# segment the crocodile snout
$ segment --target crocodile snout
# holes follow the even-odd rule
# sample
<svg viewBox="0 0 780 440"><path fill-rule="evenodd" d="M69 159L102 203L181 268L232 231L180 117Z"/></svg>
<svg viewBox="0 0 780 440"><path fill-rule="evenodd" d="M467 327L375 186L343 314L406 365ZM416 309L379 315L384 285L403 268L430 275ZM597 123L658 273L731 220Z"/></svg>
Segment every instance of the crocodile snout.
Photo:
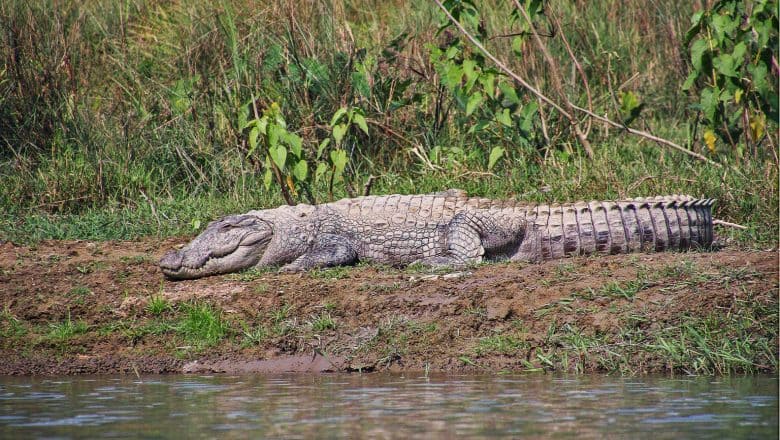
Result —
<svg viewBox="0 0 780 440"><path fill-rule="evenodd" d="M172 271L176 271L180 269L182 265L182 256L180 252L174 250L170 250L164 255L159 262L159 266L165 271L168 270Z"/></svg>

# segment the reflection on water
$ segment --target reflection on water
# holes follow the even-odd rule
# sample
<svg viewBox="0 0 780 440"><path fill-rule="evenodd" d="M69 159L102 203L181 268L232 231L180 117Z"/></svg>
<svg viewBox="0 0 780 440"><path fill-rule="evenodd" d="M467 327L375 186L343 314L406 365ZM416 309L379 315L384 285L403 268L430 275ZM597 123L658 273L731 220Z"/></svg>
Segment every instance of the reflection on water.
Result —
<svg viewBox="0 0 780 440"><path fill-rule="evenodd" d="M454 435L479 437L531 435L537 437L555 436L589 438L617 437L692 438L778 438L778 381L774 378L759 376L727 378L617 378L601 376L554 377L546 375L504 376L437 376L368 374L364 375L262 376L178 376L99 378L72 377L53 379L0 377L0 438L137 437L237 438L260 437L306 438L339 437L362 438L446 438Z"/></svg>

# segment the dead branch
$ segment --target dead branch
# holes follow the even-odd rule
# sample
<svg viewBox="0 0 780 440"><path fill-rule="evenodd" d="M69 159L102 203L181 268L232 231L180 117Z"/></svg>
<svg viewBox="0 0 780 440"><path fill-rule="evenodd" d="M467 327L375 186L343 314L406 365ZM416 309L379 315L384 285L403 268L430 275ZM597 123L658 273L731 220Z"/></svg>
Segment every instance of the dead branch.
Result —
<svg viewBox="0 0 780 440"><path fill-rule="evenodd" d="M558 17L553 14L549 14L553 21L554 25L559 31L561 38L572 61L582 80L586 93L588 104L588 109L593 111L593 105L592 96L587 77L580 63L576 57L563 30ZM584 134L586 139L590 132L592 122L590 118L586 119L588 124Z"/></svg>
<svg viewBox="0 0 780 440"><path fill-rule="evenodd" d="M571 116L567 117L576 136L585 150L590 159L594 158L594 153L587 138L579 127L579 122L573 115L572 105L565 92L558 65L553 58L538 33L530 17L524 7L520 4L518 0L513 0L517 8L521 12L529 27L530 27L536 43L543 55L546 62L550 68L550 76L553 87L556 92L563 101L568 111Z"/></svg>
<svg viewBox="0 0 780 440"><path fill-rule="evenodd" d="M746 230L749 229L745 226L734 223L732 223L717 219L713 219L713 225L718 225L723 226L730 227L742 230Z"/></svg>

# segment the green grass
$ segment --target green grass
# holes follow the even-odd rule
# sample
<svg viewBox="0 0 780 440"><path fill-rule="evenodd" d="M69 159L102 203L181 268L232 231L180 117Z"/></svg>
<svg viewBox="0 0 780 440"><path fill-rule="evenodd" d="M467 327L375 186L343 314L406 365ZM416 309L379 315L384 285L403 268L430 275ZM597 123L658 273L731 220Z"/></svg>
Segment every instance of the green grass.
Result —
<svg viewBox="0 0 780 440"><path fill-rule="evenodd" d="M679 325L664 329L663 333L656 336L653 342L647 346L648 350L660 352L668 359L668 370L681 370L688 374L727 374L738 371L748 373L777 369L777 358L775 354L777 334L775 329L774 338L755 334L752 330L755 322L746 317L731 319L716 314L702 318L684 318Z"/></svg>
<svg viewBox="0 0 780 440"><path fill-rule="evenodd" d="M132 256L122 256L120 259L121 262L130 265L138 265L146 263L152 262L152 259L147 255L136 255Z"/></svg>
<svg viewBox="0 0 780 440"><path fill-rule="evenodd" d="M527 349L530 345L528 342L517 336L508 334L498 334L486 337L480 339L475 350L475 354L482 355L487 353L504 354L509 355L517 353L520 349Z"/></svg>
<svg viewBox="0 0 780 440"><path fill-rule="evenodd" d="M103 325L97 329L97 334L102 337L107 337L116 334L120 334L134 344L138 341L148 336L158 337L176 330L176 323L165 319L156 318L151 320L121 320Z"/></svg>
<svg viewBox="0 0 780 440"><path fill-rule="evenodd" d="M271 267L265 267L257 268L253 267L243 271L236 273L226 275L225 278L229 280L244 282L249 282L254 281L261 278L266 275L278 269L277 268Z"/></svg>
<svg viewBox="0 0 780 440"><path fill-rule="evenodd" d="M81 321L75 321L71 320L70 313L66 320L58 323L53 323L49 325L49 331L47 335L49 338L57 342L65 342L77 335L86 333L89 328L85 322Z"/></svg>
<svg viewBox="0 0 780 440"><path fill-rule="evenodd" d="M579 372L596 369L608 372L634 375L650 369L696 375L721 375L773 371L777 370L776 343L778 335L777 324L776 302L767 307L749 299L737 302L731 311L718 310L704 316L675 316L671 322L655 322L638 315L624 316L624 327L607 334L585 331L572 324L558 325L554 322L549 325L546 340L536 350L529 353L525 348L510 343L517 340L511 335L497 335L481 339L477 348L479 354L520 350L519 355L531 354L526 367L556 371ZM644 364L650 358L651 366Z"/></svg>
<svg viewBox="0 0 780 440"><path fill-rule="evenodd" d="M264 326L259 325L254 327L251 327L245 324L242 324L242 334L241 347L249 347L262 344L269 336L269 330Z"/></svg>
<svg viewBox="0 0 780 440"><path fill-rule="evenodd" d="M607 284L592 295L596 296L616 296L631 300L635 297L637 293L647 287L647 282L640 279L630 280L622 283L613 281Z"/></svg>
<svg viewBox="0 0 780 440"><path fill-rule="evenodd" d="M322 268L316 269L309 272L310 276L317 278L332 280L336 280L346 278L348 277L352 267L344 266L336 266L338 267Z"/></svg>
<svg viewBox="0 0 780 440"><path fill-rule="evenodd" d="M105 240L192 234L220 215L283 204L278 188L263 186L264 157L248 154L247 134L238 129L240 111L254 97L259 111L278 102L290 130L303 138L306 157L313 158L335 111L347 104L363 108L369 121L369 135L353 129L341 145L351 153L346 175L356 193L369 174L377 176L373 193L414 193L458 187L476 195L546 202L686 192L716 198L715 217L746 225L747 231L725 230L720 234L752 247L777 246L778 166L771 147L741 155L721 146L712 154L691 136L701 134L693 99L680 89L689 69L681 43L693 11L692 4L660 0L650 8L641 0L623 2L619 9L607 0L592 1L583 9L561 0L549 4L559 17L587 76L597 113L613 112L614 95L626 90L636 94L647 107L635 126L669 138L726 165L721 168L695 161L658 145L593 124L589 135L596 157L588 160L567 134L567 123L554 115L548 116L549 144L541 138L542 126L537 119L527 139L510 130L471 131L478 120L462 112L449 92L439 88L440 78L428 62L429 46L439 46L447 36L435 34L441 23L432 3L410 1L400 5L370 0L349 0L340 12L320 3L295 4L299 13L288 17L290 3L282 0L255 14L243 14L244 4L236 0L216 4L202 0L187 3L141 0L129 3L8 0L0 5L9 30L0 34L0 196L0 239L29 244L45 239ZM513 56L509 39L496 37L487 44L516 70L549 92L547 67L530 40L521 59ZM482 8L484 24L493 36L514 31L502 4L489 2ZM565 73L572 69L559 38L549 38L550 50ZM576 80L567 90L575 104L586 105L585 91ZM318 202L332 198L325 178L312 188ZM488 170L488 155L495 145L507 151L493 169ZM333 198L350 194L346 184L336 182ZM434 170L410 150L414 148L429 159ZM354 35L354 48L339 36ZM141 262L129 256L128 265ZM521 92L523 103L532 99Z"/></svg>
<svg viewBox="0 0 780 440"><path fill-rule="evenodd" d="M334 329L337 327L337 323L335 319L330 312L323 312L318 315L312 317L310 321L311 328L315 332L321 332Z"/></svg>
<svg viewBox="0 0 780 440"><path fill-rule="evenodd" d="M278 336L282 336L294 331L296 325L295 321L290 319L290 314L292 310L292 305L286 304L282 304L279 308L275 309L269 313L269 317L271 325L271 331Z"/></svg>
<svg viewBox="0 0 780 440"><path fill-rule="evenodd" d="M6 309L0 312L0 339L8 340L21 337L27 334L28 331L24 324L6 308Z"/></svg>
<svg viewBox="0 0 780 440"><path fill-rule="evenodd" d="M233 332L228 322L223 319L221 311L206 303L192 303L183 306L183 316L175 326L176 332L182 336L189 342L198 347L206 347L215 345L228 336Z"/></svg>
<svg viewBox="0 0 780 440"><path fill-rule="evenodd" d="M92 292L88 287L84 286L77 286L70 290L69 294L72 296L85 296L91 294L92 294Z"/></svg>
<svg viewBox="0 0 780 440"><path fill-rule="evenodd" d="M154 316L159 316L168 311L172 310L173 308L169 301L161 295L152 295L147 303L146 310Z"/></svg>

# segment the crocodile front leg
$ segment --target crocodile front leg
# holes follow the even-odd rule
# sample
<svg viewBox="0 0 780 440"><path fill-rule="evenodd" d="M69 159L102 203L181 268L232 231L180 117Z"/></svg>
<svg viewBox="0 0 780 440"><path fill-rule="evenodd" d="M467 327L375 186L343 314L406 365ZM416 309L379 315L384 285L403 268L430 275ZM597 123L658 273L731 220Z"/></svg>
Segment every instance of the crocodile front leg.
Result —
<svg viewBox="0 0 780 440"><path fill-rule="evenodd" d="M343 237L332 234L322 234L312 246L309 250L292 262L279 269L283 272L298 272L318 268L352 264L357 261L357 253L350 243Z"/></svg>

